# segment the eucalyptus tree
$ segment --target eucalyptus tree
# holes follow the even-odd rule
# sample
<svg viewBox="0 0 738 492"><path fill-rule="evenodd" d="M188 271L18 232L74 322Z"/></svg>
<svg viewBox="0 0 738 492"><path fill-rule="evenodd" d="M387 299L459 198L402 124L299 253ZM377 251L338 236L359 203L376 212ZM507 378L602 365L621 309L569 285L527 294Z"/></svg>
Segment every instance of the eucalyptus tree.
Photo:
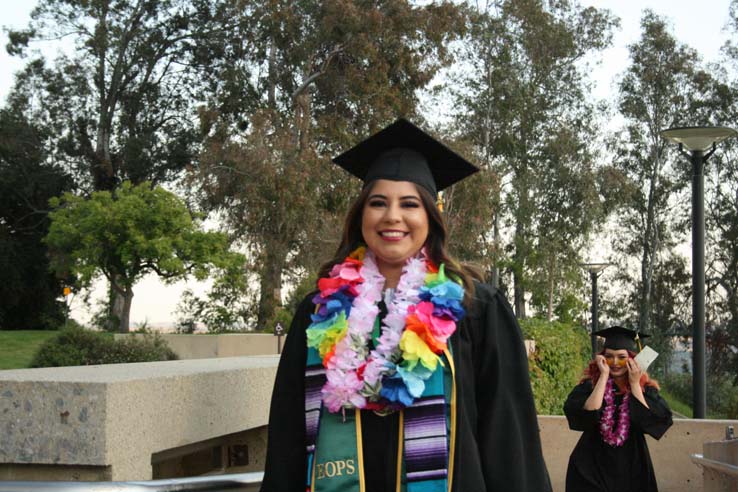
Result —
<svg viewBox="0 0 738 492"><path fill-rule="evenodd" d="M710 353L708 361L711 374L720 375L729 374L736 378L738 374L738 355L734 352L738 344L738 164L737 158L738 142L732 139L720 144L720 148L708 162L706 173L706 233L707 247L706 278L708 346ZM714 113L717 123L735 128L738 117L738 7L738 1L732 1L730 8L728 24L730 38L723 48L723 62L720 67L710 67L714 72L721 75L713 87L711 101L714 105Z"/></svg>
<svg viewBox="0 0 738 492"><path fill-rule="evenodd" d="M162 0L49 0L37 4L26 29L9 32L8 52L13 55L33 57L26 68L17 75L14 91L31 95L36 103L29 118L52 129L56 139L57 159L75 170L78 181L89 190L111 190L121 181L162 183L171 180L191 160L197 139L193 103L197 99L200 75L191 53L204 39L223 28L216 1ZM47 60L35 47L44 44L47 53L54 47L62 53L53 60Z"/></svg>
<svg viewBox="0 0 738 492"><path fill-rule="evenodd" d="M329 157L401 115L416 116L417 89L426 85L440 68L451 61L446 46L464 26L460 8L448 1L419 6L400 0L372 3L343 0L259 2L232 0L230 13L240 28L206 53L217 53L211 59L210 97L200 116L205 142L192 176L208 209L220 209L231 231L249 250L260 285L258 323L262 328L267 324L281 295L284 276L311 270L327 259L339 239L340 217L345 211L354 182L329 163Z"/></svg>
<svg viewBox="0 0 738 492"><path fill-rule="evenodd" d="M591 135L596 132L593 116L597 109L588 100L587 59L609 45L615 21L608 12L582 7L576 2L544 2L537 0L498 0L477 8L468 35L463 44L461 68L455 82L456 117L463 122L464 135L474 143L486 167L496 172L501 178L500 196L491 200L500 203L493 233L497 251L506 253L498 262L512 270L515 309L518 316L525 317L525 294L534 289L546 299L547 311L552 313L553 293L559 290L578 262L578 250L599 213L596 179ZM510 231L508 240L502 238L504 229Z"/></svg>
<svg viewBox="0 0 738 492"><path fill-rule="evenodd" d="M655 310L653 295L653 279L658 268L667 266L666 258L686 232L688 205L689 162L675 152L660 135L660 131L669 127L701 124L708 121L706 97L711 84L711 76L700 68L700 59L694 50L677 41L669 31L666 21L649 10L645 10L641 22L641 38L629 47L631 62L619 82L618 109L624 120L624 125L614 145L614 165L633 183L618 216L619 238L612 244L623 260L625 272L625 258L637 258L638 276L627 278L636 291L639 330L647 332L653 328L664 329L669 328L651 326Z"/></svg>

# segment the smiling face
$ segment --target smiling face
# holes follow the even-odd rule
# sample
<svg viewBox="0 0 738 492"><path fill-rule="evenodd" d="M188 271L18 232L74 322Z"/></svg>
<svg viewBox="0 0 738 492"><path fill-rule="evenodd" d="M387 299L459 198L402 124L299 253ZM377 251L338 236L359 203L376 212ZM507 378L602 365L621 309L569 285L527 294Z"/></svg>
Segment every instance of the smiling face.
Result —
<svg viewBox="0 0 738 492"><path fill-rule="evenodd" d="M625 375L628 371L626 363L629 357L628 351L624 349L617 350L609 348L605 350L604 356L610 368L610 372L613 377L617 377Z"/></svg>
<svg viewBox="0 0 738 492"><path fill-rule="evenodd" d="M415 184L405 181L395 181L379 179L373 184L363 209L361 231L368 248L375 254L380 272L387 276L386 270L401 269L407 259L415 255L424 245L428 236L429 228L428 216Z"/></svg>

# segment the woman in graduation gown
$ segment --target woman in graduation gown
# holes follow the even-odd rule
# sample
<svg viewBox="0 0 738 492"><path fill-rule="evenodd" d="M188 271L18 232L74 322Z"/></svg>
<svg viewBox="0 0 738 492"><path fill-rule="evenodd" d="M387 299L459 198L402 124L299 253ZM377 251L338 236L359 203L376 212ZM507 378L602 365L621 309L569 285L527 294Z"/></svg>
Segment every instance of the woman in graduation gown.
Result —
<svg viewBox="0 0 738 492"><path fill-rule="evenodd" d="M510 306L501 293L475 279L472 271L450 258L446 251L446 229L434 198L440 190L477 171L475 167L406 120L401 119L333 160L364 181L364 188L348 215L336 257L319 272L318 291L306 297L297 309L281 356L271 403L267 457L262 492L334 491L349 492L439 491L476 492L490 491L539 492L552 490L542 454L536 414L528 376L527 358L520 330Z"/></svg>
<svg viewBox="0 0 738 492"><path fill-rule="evenodd" d="M635 343L638 333L622 327L616 326L595 333L606 338L604 349L590 364L581 383L572 390L564 406L570 429L584 432L571 454L566 479L566 492L657 492L657 484L645 437L645 433L659 440L672 424L672 415L667 403L659 396L658 384L643 372L635 359ZM640 333L640 339L648 336Z"/></svg>

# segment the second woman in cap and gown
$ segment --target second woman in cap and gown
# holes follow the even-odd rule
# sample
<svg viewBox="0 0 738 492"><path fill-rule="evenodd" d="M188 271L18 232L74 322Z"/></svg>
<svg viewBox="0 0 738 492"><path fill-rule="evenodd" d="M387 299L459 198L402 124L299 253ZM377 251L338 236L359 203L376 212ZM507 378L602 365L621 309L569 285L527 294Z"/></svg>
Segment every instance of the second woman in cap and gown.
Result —
<svg viewBox="0 0 738 492"><path fill-rule="evenodd" d="M446 232L442 217L435 205L436 192L477 171L475 167L404 119L391 125L334 160L364 181L364 189L348 215L338 253L320 272L319 291L306 297L296 310L280 361L271 404L267 458L262 492L342 491L349 492L432 491L481 492L486 491L541 492L552 490L541 450L537 418L529 380L527 358L519 326L507 300L499 291L476 280L472 271L450 258L446 251Z"/></svg>
<svg viewBox="0 0 738 492"><path fill-rule="evenodd" d="M564 405L564 411L571 429L583 433L570 457L566 478L566 492L654 492L658 490L653 466L646 441L645 434L659 440L672 424L672 415L668 405L659 394L658 384L643 372L635 359L637 332L619 326L615 326L595 333L605 338L604 350L590 363L581 382L573 389ZM640 339L648 336L640 333Z"/></svg>

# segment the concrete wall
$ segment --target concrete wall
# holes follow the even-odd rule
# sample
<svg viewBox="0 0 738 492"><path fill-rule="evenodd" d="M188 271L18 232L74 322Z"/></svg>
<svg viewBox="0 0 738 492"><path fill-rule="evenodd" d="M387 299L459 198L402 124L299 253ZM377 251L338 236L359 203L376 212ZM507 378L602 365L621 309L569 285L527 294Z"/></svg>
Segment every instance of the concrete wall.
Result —
<svg viewBox="0 0 738 492"><path fill-rule="evenodd" d="M283 346L285 338L283 335L280 340L272 334L245 334L204 334L200 335L182 334L160 334L174 352L182 359L195 359L225 357L257 355L267 355L278 354L278 341ZM526 349L529 355L535 351L535 340L525 340ZM136 334L116 334L115 338L134 336L143 336Z"/></svg>
<svg viewBox="0 0 738 492"><path fill-rule="evenodd" d="M98 366L0 371L0 479L28 479L37 470L46 479L70 480L81 476L105 480L146 480L152 478L152 455L155 461L178 455L181 450L194 449L209 440L216 441L230 435L255 436L249 446L250 466L263 467L264 431L278 356L253 356ZM738 426L737 421L694 420L678 420L659 442L647 437L661 492L686 492L702 490L702 470L690 461L690 454L702 453L703 443L722 439L728 424ZM540 416L539 422L545 458L556 492L563 492L568 458L581 433L569 430L564 417Z"/></svg>
<svg viewBox="0 0 738 492"><path fill-rule="evenodd" d="M271 334L245 333L241 334L203 334L199 335L183 334L164 334L160 335L180 359L195 359L225 357L259 355L270 355L277 354L278 337ZM134 336L143 336L136 334L116 334L115 338ZM281 336L281 343L284 344L285 337Z"/></svg>
<svg viewBox="0 0 738 492"><path fill-rule="evenodd" d="M660 492L681 492L702 491L702 469L693 463L690 458L690 454L701 454L705 442L723 439L726 425L736 425L737 421L715 420L677 419L674 424L661 439L657 441L649 436L646 437ZM554 492L564 492L566 471L569 457L582 433L569 430L565 417L561 416L540 416L539 421L544 455L554 488Z"/></svg>
<svg viewBox="0 0 738 492"><path fill-rule="evenodd" d="M261 356L113 365L0 371L0 468L7 477L11 465L60 465L60 471L66 466L100 467L109 480L146 480L152 477L151 457L155 453L266 425L270 398L278 360L277 356ZM21 466L14 473L21 473Z"/></svg>

